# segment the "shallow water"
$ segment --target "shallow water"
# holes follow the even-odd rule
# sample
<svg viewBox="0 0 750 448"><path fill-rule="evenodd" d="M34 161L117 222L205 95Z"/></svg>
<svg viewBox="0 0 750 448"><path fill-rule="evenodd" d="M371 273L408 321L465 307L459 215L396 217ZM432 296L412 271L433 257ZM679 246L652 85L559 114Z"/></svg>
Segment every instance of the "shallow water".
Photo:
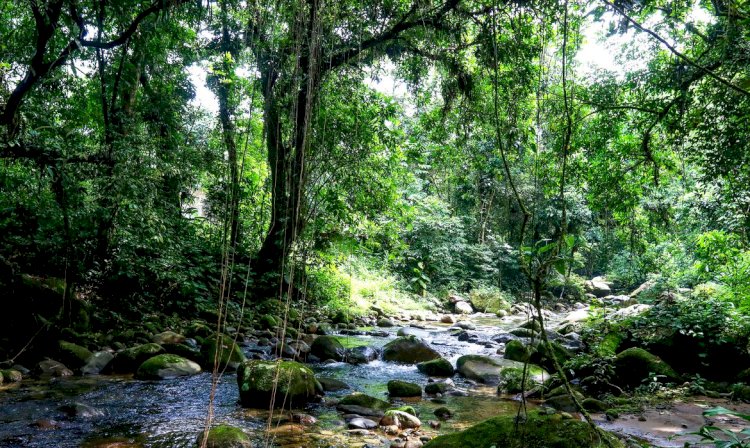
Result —
<svg viewBox="0 0 750 448"><path fill-rule="evenodd" d="M51 381L27 381L0 388L0 447L149 447L158 448L194 446L196 438L205 425L211 386L211 374L205 373L190 377L159 381L140 381L128 376L60 377ZM309 405L304 411L317 419L316 424L305 426L291 422L290 412L277 412L271 420L268 411L243 409L238 404L238 392L234 373L220 378L216 392L214 421L239 426L254 437L257 446L320 447L389 446L390 442L384 435L353 436L347 432L342 417L330 403L353 390L329 393L322 402ZM498 397L493 387L479 386L456 375L453 380L465 396L446 396L441 403L427 399L403 401L393 400L394 405L408 404L415 407L423 423L422 431L430 436L457 431L494 415L517 413L518 403L507 397ZM414 323L425 328L408 330L429 341L435 349L452 362L464 354L495 354L499 344L486 344L492 336L517 326L526 320L522 317L499 318L489 315L474 315L470 319L478 328L469 331L480 336L478 344L458 340L450 325L433 322ZM400 365L377 360L363 365L340 363L311 365L317 374L342 380L354 390L387 400L386 383L393 378L425 385L428 378L411 365ZM379 348L394 338L399 327L387 329L388 336L340 336L346 346L367 346ZM434 418L433 410L444 405L454 412L454 418L444 422L439 430L432 430L426 422ZM71 416L66 409L77 402L89 406L89 415ZM247 347L248 351L257 351L259 347Z"/></svg>

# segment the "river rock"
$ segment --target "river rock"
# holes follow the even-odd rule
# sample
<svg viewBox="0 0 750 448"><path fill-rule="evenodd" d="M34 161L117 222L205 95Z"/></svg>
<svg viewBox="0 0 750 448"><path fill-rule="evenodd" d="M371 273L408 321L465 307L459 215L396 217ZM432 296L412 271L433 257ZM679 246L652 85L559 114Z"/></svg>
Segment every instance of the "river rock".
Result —
<svg viewBox="0 0 750 448"><path fill-rule="evenodd" d="M504 355L504 358L515 361L524 362L528 361L530 356L530 352L526 345L518 340L511 340L506 343Z"/></svg>
<svg viewBox="0 0 750 448"><path fill-rule="evenodd" d="M440 358L440 354L432 348L424 341L414 336L409 336L405 337L400 337L390 342L383 347L383 360L408 364L414 364Z"/></svg>
<svg viewBox="0 0 750 448"><path fill-rule="evenodd" d="M324 377L318 377L317 379L323 388L323 390L327 392L332 391L336 391L348 389L351 387L344 382L336 379Z"/></svg>
<svg viewBox="0 0 750 448"><path fill-rule="evenodd" d="M294 406L299 406L315 399L319 392L322 392L322 387L315 378L313 372L307 367L294 361L275 361L249 360L241 364L237 372L237 378L240 395L240 401L243 407L267 408L272 400L274 391L274 386L276 382L276 402L280 403L284 400Z"/></svg>
<svg viewBox="0 0 750 448"><path fill-rule="evenodd" d="M251 442L250 437L239 428L224 424L212 427L207 434L206 446L209 448L250 448L253 446ZM202 432L198 434L196 441L196 446L200 447L203 441L205 434Z"/></svg>
<svg viewBox="0 0 750 448"><path fill-rule="evenodd" d="M364 429L368 430L377 428L378 425L379 424L372 420L360 417L351 419L347 424L348 429Z"/></svg>
<svg viewBox="0 0 750 448"><path fill-rule="evenodd" d="M310 353L316 356L322 360L332 359L336 361L343 361L345 358L346 352L342 344L336 337L324 335L316 338L311 345Z"/></svg>
<svg viewBox="0 0 750 448"><path fill-rule="evenodd" d="M436 437L423 446L427 448L485 448L492 445L505 448L548 448L552 447L563 448L596 447L609 445L613 448L621 448L625 446L621 441L609 433L601 432L591 427L586 422L573 419L565 420L558 415L540 415L535 412L529 412L528 418L525 422L517 423L515 414L495 417L477 424L463 431ZM519 432L532 435L531 437L518 437ZM602 437L607 437L607 444L603 444Z"/></svg>
<svg viewBox="0 0 750 448"><path fill-rule="evenodd" d="M394 397L421 397L422 393L422 388L417 384L399 380L392 380L387 383L387 387L389 396Z"/></svg>
<svg viewBox="0 0 750 448"><path fill-rule="evenodd" d="M440 318L440 322L443 323L447 324L451 324L455 323L455 319L453 316L449 315L444 315Z"/></svg>
<svg viewBox="0 0 750 448"><path fill-rule="evenodd" d="M37 368L40 373L41 377L57 377L72 376L74 373L63 364L57 361L49 359L47 359L38 363Z"/></svg>
<svg viewBox="0 0 750 448"><path fill-rule="evenodd" d="M470 303L463 301L459 301L454 303L454 309L456 313L461 314L470 314L474 312L474 311Z"/></svg>
<svg viewBox="0 0 750 448"><path fill-rule="evenodd" d="M515 369L522 368L524 363L517 362L505 359L479 355L464 355L457 360L457 371L466 378L486 384L495 385L503 380L505 370L509 374L513 374ZM532 369L534 375L542 373L542 370L535 365Z"/></svg>
<svg viewBox="0 0 750 448"><path fill-rule="evenodd" d="M446 420L452 418L453 416L453 412L449 409L446 407L439 407L433 412L435 416L442 420Z"/></svg>
<svg viewBox="0 0 750 448"><path fill-rule="evenodd" d="M379 355L378 351L370 347L364 346L359 346L346 350L345 359L347 363L354 364L364 364L368 363L377 359Z"/></svg>
<svg viewBox="0 0 750 448"><path fill-rule="evenodd" d="M235 343L233 338L225 334L219 334L218 337L214 335L206 339L201 349L201 357L202 365L207 369L212 369L215 361L218 356L219 370L235 371L238 367L246 358L239 345Z"/></svg>
<svg viewBox="0 0 750 448"><path fill-rule="evenodd" d="M107 366L105 370L114 373L134 373L139 366L148 359L152 357L165 352L163 347L154 343L148 343L125 349L116 353L112 361Z"/></svg>
<svg viewBox="0 0 750 448"><path fill-rule="evenodd" d="M419 337L423 334L416 326L414 327L404 327L399 329L397 333L397 336L414 336Z"/></svg>
<svg viewBox="0 0 750 448"><path fill-rule="evenodd" d="M13 369L7 369L0 371L0 375L2 375L4 382L8 383L12 383L19 382L23 379L23 375L20 371Z"/></svg>
<svg viewBox="0 0 750 448"><path fill-rule="evenodd" d="M107 351L100 351L95 353L88 359L86 363L81 369L81 373L85 375L94 375L98 374L103 371L110 362L114 359L114 355Z"/></svg>
<svg viewBox="0 0 750 448"><path fill-rule="evenodd" d="M70 342L59 340L58 345L59 359L65 364L75 369L82 367L93 354L93 353L86 348Z"/></svg>
<svg viewBox="0 0 750 448"><path fill-rule="evenodd" d="M433 382L426 384L424 388L425 393L432 395L440 394L444 394L455 386L451 379L445 379L447 380Z"/></svg>
<svg viewBox="0 0 750 448"><path fill-rule="evenodd" d="M642 381L650 376L655 375L662 381L671 382L676 382L680 380L679 376L672 367L658 357L641 348L633 347L618 353L615 359L615 373L619 384L630 386L636 386L642 383Z"/></svg>
<svg viewBox="0 0 750 448"><path fill-rule="evenodd" d="M377 321L377 326L380 327L391 327L395 326L394 322L391 320L387 318L382 318Z"/></svg>
<svg viewBox="0 0 750 448"><path fill-rule="evenodd" d="M71 417L83 419L90 419L102 417L106 414L101 410L84 403L76 402L74 403L62 406L60 409Z"/></svg>
<svg viewBox="0 0 750 448"><path fill-rule="evenodd" d="M475 330L476 326L472 323L467 321L460 321L455 324L455 327L460 328L466 330Z"/></svg>
<svg viewBox="0 0 750 448"><path fill-rule="evenodd" d="M396 426L401 429L419 428L421 425L421 421L416 416L400 410L387 410L380 421L380 426Z"/></svg>
<svg viewBox="0 0 750 448"><path fill-rule="evenodd" d="M165 331L155 335L151 337L152 342L156 343L160 345L171 344L179 344L185 341L185 336L172 331Z"/></svg>
<svg viewBox="0 0 750 448"><path fill-rule="evenodd" d="M584 282L584 287L585 291L594 295L599 298L604 297L611 294L611 288L609 284L605 282L603 278L599 277L596 277L591 280Z"/></svg>
<svg viewBox="0 0 750 448"><path fill-rule="evenodd" d="M135 378L150 380L166 379L176 377L193 375L201 372L201 366L194 362L176 355L168 354L162 354L153 357L144 362L136 371Z"/></svg>
<svg viewBox="0 0 750 448"><path fill-rule="evenodd" d="M342 398L337 405L337 408L341 411L371 416L382 416L385 411L391 407L389 403L383 400L360 393L353 393Z"/></svg>
<svg viewBox="0 0 750 448"><path fill-rule="evenodd" d="M417 365L417 369L421 372L429 376L446 377L451 377L454 375L455 371L452 364L444 358L441 357L436 359L419 363Z"/></svg>

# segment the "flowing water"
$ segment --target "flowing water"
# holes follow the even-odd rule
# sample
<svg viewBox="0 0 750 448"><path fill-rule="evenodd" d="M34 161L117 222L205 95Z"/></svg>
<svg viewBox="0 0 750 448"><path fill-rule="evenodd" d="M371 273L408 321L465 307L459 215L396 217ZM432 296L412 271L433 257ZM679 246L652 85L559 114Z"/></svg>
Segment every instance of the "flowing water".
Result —
<svg viewBox="0 0 750 448"><path fill-rule="evenodd" d="M205 424L211 384L211 374L204 373L190 377L159 381L140 381L128 376L63 377L44 382L27 380L0 388L0 447L191 447ZM233 374L224 375L219 381L215 400L214 421L239 426L254 437L258 446L272 445L287 447L371 446L388 447L391 441L379 432L362 436L349 433L341 416L329 402L355 390L387 400L386 384L391 378L425 384L428 378L417 371L416 366L392 364L377 360L363 365L340 363L311 365L318 375L342 380L351 386L351 390L327 394L323 402L309 405L303 412L318 419L314 424L301 425L293 422L289 412L278 412L269 420L269 411L244 409L239 406L236 380ZM423 423L423 431L430 436L457 431L494 415L516 413L520 404L509 397L497 397L494 388L475 384L455 375L456 388L460 396L445 396L441 400L421 399L393 403L414 405ZM420 322L425 328L408 328L427 341L453 364L459 356L466 354L495 355L499 344L491 342L491 337L521 324L526 319L517 316L501 319L486 315L473 315L470 320L477 328L469 332L480 336L477 342L459 341L449 325L432 322ZM395 336L398 326L387 330L388 336L342 336L341 340L347 346L381 347ZM438 431L431 429L426 421L434 419L433 410L444 405L454 412L454 418L444 422ZM559 316L553 316L552 321L559 321ZM247 350L261 350L256 346Z"/></svg>

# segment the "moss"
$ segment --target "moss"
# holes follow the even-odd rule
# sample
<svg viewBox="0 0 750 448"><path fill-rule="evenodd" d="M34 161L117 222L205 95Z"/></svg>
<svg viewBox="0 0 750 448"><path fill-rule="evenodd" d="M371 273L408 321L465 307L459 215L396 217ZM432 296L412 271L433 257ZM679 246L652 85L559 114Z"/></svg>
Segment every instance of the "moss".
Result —
<svg viewBox="0 0 750 448"><path fill-rule="evenodd" d="M23 377L22 373L16 370L12 369L1 370L0 372L5 382L17 382L22 381Z"/></svg>
<svg viewBox="0 0 750 448"><path fill-rule="evenodd" d="M94 354L86 348L76 344L60 340L58 344L61 360L65 364L73 368L82 366Z"/></svg>
<svg viewBox="0 0 750 448"><path fill-rule="evenodd" d="M487 448L493 446L497 448L576 448L605 446L598 433L584 422L573 420L562 420L559 415L547 416L534 415L530 414L527 422L516 425L515 416L502 416L489 419L458 433L440 436L427 443L423 448ZM610 434L605 435L613 447L623 447L622 443Z"/></svg>
<svg viewBox="0 0 750 448"><path fill-rule="evenodd" d="M259 322L262 328L265 329L271 329L275 328L278 324L278 323L277 319L273 316L269 314L264 314L266 315L262 315L259 319Z"/></svg>
<svg viewBox="0 0 750 448"><path fill-rule="evenodd" d="M447 377L451 377L454 375L455 371L452 364L444 358L440 358L428 361L417 364L418 371L430 376Z"/></svg>
<svg viewBox="0 0 750 448"><path fill-rule="evenodd" d="M143 379L160 379L164 378L188 375L200 372L200 367L196 364L186 359L174 354L160 354L145 361L136 371L136 378Z"/></svg>
<svg viewBox="0 0 750 448"><path fill-rule="evenodd" d="M412 383L399 380L392 380L387 383L388 392L391 397L417 397L422 395L422 388L417 384Z"/></svg>
<svg viewBox="0 0 750 448"><path fill-rule="evenodd" d="M207 442L206 446L209 448L248 448L252 446L249 436L242 431L242 429L228 425L222 424L211 428L208 434ZM196 441L196 446L200 446L203 438L203 433L200 433Z"/></svg>
<svg viewBox="0 0 750 448"><path fill-rule="evenodd" d="M109 370L115 373L132 373L144 362L148 359L164 352L164 348L158 344L152 343L148 343L126 349L119 352L108 366Z"/></svg>
<svg viewBox="0 0 750 448"><path fill-rule="evenodd" d="M521 342L517 340L511 340L506 344L504 356L507 360L508 359L521 362L525 362L529 360L530 353L529 349Z"/></svg>
<svg viewBox="0 0 750 448"><path fill-rule="evenodd" d="M592 398L587 398L582 401L582 405L587 411L592 412L603 412L610 408L605 402Z"/></svg>
<svg viewBox="0 0 750 448"><path fill-rule="evenodd" d="M339 405L356 406L384 411L388 410L391 407L390 403L383 400L360 393L355 393L344 397L339 401Z"/></svg>
<svg viewBox="0 0 750 448"><path fill-rule="evenodd" d="M413 364L440 358L440 354L433 349L423 341L412 335L410 336L400 337L390 342L383 347L383 360L390 361Z"/></svg>
<svg viewBox="0 0 750 448"><path fill-rule="evenodd" d="M201 358L204 368L208 369L213 367L217 349L217 339L222 343L219 349L219 369L227 368L234 371L246 358L238 345L234 343L234 339L227 335L221 334L218 338L214 336L206 339L201 349Z"/></svg>
<svg viewBox="0 0 750 448"><path fill-rule="evenodd" d="M425 393L433 395L439 393L443 394L449 389L449 385L441 382L435 383L428 383L424 389Z"/></svg>
<svg viewBox="0 0 750 448"><path fill-rule="evenodd" d="M503 369L502 373L502 377L498 386L497 392L511 394L518 393L523 391L522 385L523 381L523 368L517 367L508 367ZM529 390L536 386L541 384L540 375L532 373L534 369L529 369L525 384L525 389ZM529 367L534 367L530 365Z"/></svg>
<svg viewBox="0 0 750 448"><path fill-rule="evenodd" d="M611 331L604 335L601 341L598 345L595 350L600 357L610 357L615 356L619 349L624 339L624 337L621 332L614 330L616 331Z"/></svg>
<svg viewBox="0 0 750 448"><path fill-rule="evenodd" d="M639 385L645 379L654 375L661 378L660 379L672 382L679 381L679 375L665 362L658 357L641 348L632 347L617 354L615 362L617 379L623 384L632 386Z"/></svg>
<svg viewBox="0 0 750 448"><path fill-rule="evenodd" d="M237 374L237 378L242 406L264 408L268 406L274 394L274 382L276 386L275 391L278 403L285 400L295 406L303 404L313 399L322 388L315 378L312 370L302 364L292 361L272 361L250 360L240 365Z"/></svg>
<svg viewBox="0 0 750 448"><path fill-rule="evenodd" d="M391 409L398 411L407 413L412 415L418 418L418 414L414 407L406 405L405 406L401 406L397 408Z"/></svg>

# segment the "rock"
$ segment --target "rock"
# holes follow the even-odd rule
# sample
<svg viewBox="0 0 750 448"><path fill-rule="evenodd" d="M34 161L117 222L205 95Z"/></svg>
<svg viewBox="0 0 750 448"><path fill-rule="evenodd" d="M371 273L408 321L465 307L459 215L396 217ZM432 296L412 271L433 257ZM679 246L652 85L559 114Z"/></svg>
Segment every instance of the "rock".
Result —
<svg viewBox="0 0 750 448"><path fill-rule="evenodd" d="M475 355L464 355L457 360L457 371L466 378L486 384L498 384L504 379L504 370L514 368L522 368L523 364L515 361L493 358L487 356ZM540 369L535 366L531 368L532 375L536 375L540 373Z"/></svg>
<svg viewBox="0 0 750 448"><path fill-rule="evenodd" d="M592 398L586 398L582 401L582 405L588 412L604 412L609 409L609 406L603 401Z"/></svg>
<svg viewBox="0 0 750 448"><path fill-rule="evenodd" d="M259 319L259 323L262 329L273 329L277 327L278 326L278 322L277 318L269 314L265 314L267 315L262 315Z"/></svg>
<svg viewBox="0 0 750 448"><path fill-rule="evenodd" d="M159 354L161 354L165 351L163 347L154 343L148 343L126 349L116 353L113 359L107 366L106 371L114 373L134 373L139 366L148 359Z"/></svg>
<svg viewBox="0 0 750 448"><path fill-rule="evenodd" d="M62 406L60 409L71 417L83 419L90 419L97 418L105 416L105 413L101 410L80 402L76 402L71 404Z"/></svg>
<svg viewBox="0 0 750 448"><path fill-rule="evenodd" d="M576 412L578 411L572 398L564 391L560 393L553 394L544 401L545 405L549 406L560 411L569 412ZM578 401L581 402L584 398L582 394L577 391L572 391Z"/></svg>
<svg viewBox="0 0 750 448"><path fill-rule="evenodd" d="M3 379L6 383L10 383L19 382L23 379L23 375L20 371L13 369L8 369L0 371L0 375L2 375Z"/></svg>
<svg viewBox="0 0 750 448"><path fill-rule="evenodd" d="M655 375L659 381L670 382L678 382L680 379L679 375L666 363L658 357L641 348L633 347L618 353L615 359L615 373L619 384L630 386L636 386L641 384L643 380L649 377L649 375Z"/></svg>
<svg viewBox="0 0 750 448"><path fill-rule="evenodd" d="M644 304L636 304L621 309L614 312L607 316L607 319L622 319L630 317L634 317L642 314L646 312L652 308L652 305Z"/></svg>
<svg viewBox="0 0 750 448"><path fill-rule="evenodd" d="M524 362L528 361L530 356L530 350L521 342L517 340L511 340L507 342L505 347L504 358L515 361Z"/></svg>
<svg viewBox="0 0 750 448"><path fill-rule="evenodd" d="M414 336L419 337L424 333L415 328L409 327L403 327L398 330L397 335L398 336Z"/></svg>
<svg viewBox="0 0 750 448"><path fill-rule="evenodd" d="M599 298L604 297L611 294L611 289L609 284L605 283L601 277L595 277L594 279L584 282L584 288L587 292L592 294Z"/></svg>
<svg viewBox="0 0 750 448"><path fill-rule="evenodd" d="M392 380L387 383L388 394L392 397L421 397L422 393L422 388L417 384L412 383L399 380Z"/></svg>
<svg viewBox="0 0 750 448"><path fill-rule="evenodd" d="M472 323L467 321L460 321L455 324L455 327L460 328L466 330L475 330L476 326Z"/></svg>
<svg viewBox="0 0 750 448"><path fill-rule="evenodd" d="M324 335L316 338L313 342L310 349L310 353L323 360L332 359L336 361L343 361L345 357L346 352L343 346L337 338L333 336L328 336Z"/></svg>
<svg viewBox="0 0 750 448"><path fill-rule="evenodd" d="M347 424L348 429L374 429L378 427L378 423L372 420L360 417L350 420Z"/></svg>
<svg viewBox="0 0 750 448"><path fill-rule="evenodd" d="M434 383L429 383L425 386L424 390L426 394L435 395L439 393L444 395L448 390L452 389L453 385L452 382L432 382Z"/></svg>
<svg viewBox="0 0 750 448"><path fill-rule="evenodd" d="M624 444L620 440L608 433L602 433L592 428L585 422L572 419L564 420L558 415L540 415L530 412L528 418L525 422L517 422L514 415L499 416L491 418L460 432L439 436L428 442L424 448L487 448L493 446L505 448L576 448L605 446L600 438L605 437L612 448L624 448ZM526 434L528 437L519 437L519 434Z"/></svg>
<svg viewBox="0 0 750 448"><path fill-rule="evenodd" d="M455 323L455 319L453 316L449 315L444 315L440 318L440 322L443 323L447 324L451 324Z"/></svg>
<svg viewBox="0 0 750 448"><path fill-rule="evenodd" d="M152 342L160 345L171 344L179 344L185 341L186 337L180 334L176 333L172 331L165 331L155 335L151 338Z"/></svg>
<svg viewBox="0 0 750 448"><path fill-rule="evenodd" d="M449 303L454 304L458 302L466 302L466 299L461 296L457 294L450 294L448 298Z"/></svg>
<svg viewBox="0 0 750 448"><path fill-rule="evenodd" d="M103 371L110 362L114 359L114 355L107 351L100 351L95 353L88 359L86 363L81 369L81 373L85 375L94 375L98 374Z"/></svg>
<svg viewBox="0 0 750 448"><path fill-rule="evenodd" d="M345 362L352 364L364 364L368 363L377 359L379 355L378 351L370 347L364 346L360 346L358 347L354 347L345 351Z"/></svg>
<svg viewBox="0 0 750 448"><path fill-rule="evenodd" d="M285 341L279 341L274 345L273 349L273 353L283 358L292 359L296 359L299 355L298 351L293 347L292 347L290 343Z"/></svg>
<svg viewBox="0 0 750 448"><path fill-rule="evenodd" d="M433 349L424 341L413 336L400 337L386 344L383 349L383 360L402 363L411 364L428 361L435 359L440 358L440 354Z"/></svg>
<svg viewBox="0 0 750 448"><path fill-rule="evenodd" d="M42 377L57 377L72 376L74 373L63 364L57 361L49 359L47 359L38 363L37 368L40 373Z"/></svg>
<svg viewBox="0 0 750 448"><path fill-rule="evenodd" d="M557 342L551 341L549 343L549 348L542 340L535 345L535 349L531 351L529 359L531 363L539 365L550 371L554 371L555 369L550 349L559 363L563 365L570 359L572 358L572 353Z"/></svg>
<svg viewBox="0 0 750 448"><path fill-rule="evenodd" d="M640 285L640 286L630 293L629 296L633 298L638 298L638 296L652 288L655 284L654 280L649 280Z"/></svg>
<svg viewBox="0 0 750 448"><path fill-rule="evenodd" d="M70 366L75 369L82 367L93 354L93 353L84 347L66 341L60 340L58 343L58 350L61 361L65 364Z"/></svg>
<svg viewBox="0 0 750 448"><path fill-rule="evenodd" d="M387 318L382 318L377 321L377 326L380 327L391 327L395 326L394 322Z"/></svg>
<svg viewBox="0 0 750 448"><path fill-rule="evenodd" d="M461 314L472 314L474 311L472 307L468 302L463 301L459 301L454 304L454 309L456 313Z"/></svg>
<svg viewBox="0 0 750 448"><path fill-rule="evenodd" d="M526 328L518 328L511 330L509 333L514 336L521 338L531 338L533 337L538 333L534 331L534 330Z"/></svg>
<svg viewBox="0 0 750 448"><path fill-rule="evenodd" d="M206 444L207 448L250 448L253 446L251 442L250 437L239 428L224 424L212 427L207 434ZM202 431L198 436L196 442L196 447L202 446L203 439L205 435Z"/></svg>
<svg viewBox="0 0 750 448"><path fill-rule="evenodd" d="M135 378L139 379L154 380L165 379L183 376L193 375L201 372L201 367L197 363L173 354L162 354L153 357L144 362L136 371Z"/></svg>
<svg viewBox="0 0 750 448"><path fill-rule="evenodd" d="M235 371L238 367L246 358L239 345L235 343L233 338L225 334L221 334L217 336L214 335L206 339L201 349L201 363L207 370L213 368L216 358L218 358L219 370Z"/></svg>
<svg viewBox="0 0 750 448"><path fill-rule="evenodd" d="M446 407L440 407L436 409L435 408L434 415L437 417L442 420L446 420L452 418L453 416L453 412L449 409Z"/></svg>
<svg viewBox="0 0 750 448"><path fill-rule="evenodd" d="M336 379L324 377L318 377L317 379L322 386L324 391L328 392L331 391L336 391L348 389L351 387L344 382Z"/></svg>
<svg viewBox="0 0 750 448"><path fill-rule="evenodd" d="M163 347L167 353L173 354L201 363L201 355L200 350L197 349L197 344L194 339L187 338L183 343L175 344L168 344L163 346Z"/></svg>
<svg viewBox="0 0 750 448"><path fill-rule="evenodd" d="M452 377L455 373L453 365L447 360L442 357L428 361L422 362L417 364L417 369L421 372L429 376L444 377Z"/></svg>
<svg viewBox="0 0 750 448"><path fill-rule="evenodd" d="M382 413L391 407L389 403L383 400L360 393L353 393L342 398L339 402L337 406L340 410L345 410L347 406L352 408L352 406L367 409L379 411Z"/></svg>
<svg viewBox="0 0 750 448"><path fill-rule="evenodd" d="M315 378L313 372L307 367L294 361L275 361L249 360L241 364L237 372L240 401L243 407L268 408L274 394L274 385L276 381L276 403L280 403L284 400L293 406L303 405L316 398L318 392L322 392L322 387Z"/></svg>
<svg viewBox="0 0 750 448"><path fill-rule="evenodd" d="M321 335L330 335L334 333L333 327L328 323L327 322L323 322L318 325L318 326L316 334Z"/></svg>
<svg viewBox="0 0 750 448"><path fill-rule="evenodd" d="M398 410L387 410L380 421L380 426L396 426L400 429L406 429L419 428L421 425L421 421L415 416L406 412Z"/></svg>

